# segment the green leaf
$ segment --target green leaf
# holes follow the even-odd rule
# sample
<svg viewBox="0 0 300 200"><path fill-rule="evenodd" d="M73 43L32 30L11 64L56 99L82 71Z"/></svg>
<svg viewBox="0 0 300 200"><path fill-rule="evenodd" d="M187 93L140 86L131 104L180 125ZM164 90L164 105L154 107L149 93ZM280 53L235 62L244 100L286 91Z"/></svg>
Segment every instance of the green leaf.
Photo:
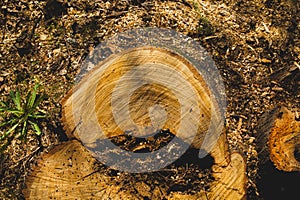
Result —
<svg viewBox="0 0 300 200"><path fill-rule="evenodd" d="M20 95L19 91L16 91L15 93L12 91L10 91L10 95L12 99L18 110L22 109L21 108L21 102Z"/></svg>
<svg viewBox="0 0 300 200"><path fill-rule="evenodd" d="M34 115L29 115L29 117L31 117L35 119L47 118L46 117L46 115L40 114L32 114Z"/></svg>
<svg viewBox="0 0 300 200"><path fill-rule="evenodd" d="M5 126L9 124L13 124L18 120L14 118L8 121L3 122L0 124L0 128L1 127Z"/></svg>
<svg viewBox="0 0 300 200"><path fill-rule="evenodd" d="M8 122L2 122L4 123L0 123L0 127L2 127L10 123Z"/></svg>
<svg viewBox="0 0 300 200"><path fill-rule="evenodd" d="M36 108L37 110L38 105L42 102L43 98L43 96L38 96L34 104L31 109L32 109L31 112L33 112Z"/></svg>
<svg viewBox="0 0 300 200"><path fill-rule="evenodd" d="M17 123L12 127L0 137L0 140L2 140L6 138L10 133L16 129L19 124L20 123Z"/></svg>
<svg viewBox="0 0 300 200"><path fill-rule="evenodd" d="M37 123L30 121L28 122L33 126L31 127L35 130L35 134L37 135L41 135L42 132L41 131Z"/></svg>
<svg viewBox="0 0 300 200"><path fill-rule="evenodd" d="M1 124L0 122L0 127L3 127L7 125L7 124L11 124L13 121L13 119L10 119L12 120L2 122Z"/></svg>
<svg viewBox="0 0 300 200"><path fill-rule="evenodd" d="M37 89L39 86L39 84L36 84L33 89L28 99L27 106L29 109L32 109L34 104L36 100Z"/></svg>
<svg viewBox="0 0 300 200"><path fill-rule="evenodd" d="M0 103L1 107L0 106L0 111L5 111L8 107L8 106L5 102L1 101Z"/></svg>
<svg viewBox="0 0 300 200"><path fill-rule="evenodd" d="M17 110L7 109L6 111L10 113L14 114L19 117L24 114L24 112L19 110Z"/></svg>
<svg viewBox="0 0 300 200"><path fill-rule="evenodd" d="M15 98L16 96L15 101L15 103L17 107L18 110L22 110L21 105L21 99L19 91L16 91Z"/></svg>
<svg viewBox="0 0 300 200"><path fill-rule="evenodd" d="M23 137L26 133L27 127L27 121L24 121L21 134Z"/></svg>
<svg viewBox="0 0 300 200"><path fill-rule="evenodd" d="M1 114L2 114L9 108L4 102L0 102L1 105L0 110Z"/></svg>
<svg viewBox="0 0 300 200"><path fill-rule="evenodd" d="M9 93L12 99L15 99L15 95L13 91L9 91L11 92Z"/></svg>

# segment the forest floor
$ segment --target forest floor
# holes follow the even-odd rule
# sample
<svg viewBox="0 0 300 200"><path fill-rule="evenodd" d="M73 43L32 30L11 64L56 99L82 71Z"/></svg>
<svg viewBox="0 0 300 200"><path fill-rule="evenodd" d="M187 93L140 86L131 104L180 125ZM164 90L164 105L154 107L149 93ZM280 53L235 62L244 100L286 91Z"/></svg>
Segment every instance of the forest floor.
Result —
<svg viewBox="0 0 300 200"><path fill-rule="evenodd" d="M40 154L47 151L54 146L67 139L61 124L61 100L74 84L82 62L93 48L116 33L140 27L156 27L172 29L191 37L198 41L210 54L214 60L224 81L228 104L226 116L226 127L230 148L244 153L246 159L248 180L247 187L247 199L265 199L257 182L258 178L258 158L256 149L257 123L262 114L278 105L284 105L294 112L300 112L299 76L294 80L292 75L287 82L274 79L275 75L287 69L292 69L294 73L299 73L300 67L300 2L296 0L201 0L197 1L179 0L97 0L91 1L85 0L55 1L4 0L0 2L0 100L5 100L11 91L18 89L23 94L33 87L36 82L41 84L41 93L45 94L45 99L39 107L47 112L47 118L40 122L42 135L29 134L26 142L17 139L12 141L6 150L0 154L0 199L24 199L22 192L25 186L26 177L34 166ZM283 183L278 191L283 193L288 190ZM174 189L185 191L180 186ZM185 174L184 168L179 174ZM139 179L148 178L142 175ZM129 182L136 178L132 176ZM188 175L192 177L193 171ZM274 185L274 191L278 190Z"/></svg>

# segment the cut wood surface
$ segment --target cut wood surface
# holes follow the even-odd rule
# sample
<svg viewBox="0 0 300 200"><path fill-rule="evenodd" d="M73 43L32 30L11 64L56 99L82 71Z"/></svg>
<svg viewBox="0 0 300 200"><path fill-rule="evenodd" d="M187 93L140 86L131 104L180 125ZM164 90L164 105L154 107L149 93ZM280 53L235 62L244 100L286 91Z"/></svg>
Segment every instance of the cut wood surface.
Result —
<svg viewBox="0 0 300 200"><path fill-rule="evenodd" d="M210 187L210 191L208 194L208 199L220 199L224 200L235 199L235 200L240 199L246 199L246 185L247 181L246 170L246 164L243 156L240 153L236 152L230 154L230 160L229 164L225 167L213 166L213 175L215 180Z"/></svg>
<svg viewBox="0 0 300 200"><path fill-rule="evenodd" d="M107 199L111 198L116 199L124 199L124 197L133 198L130 194L125 194L121 191L119 191L120 187L115 185L110 184L110 178L100 173L95 173L96 169L93 165L96 161L86 149L77 141L72 140L57 146L47 153L43 155L31 175L27 179L27 189L24 190L25 199L32 199L36 200L45 199Z"/></svg>
<svg viewBox="0 0 300 200"><path fill-rule="evenodd" d="M135 188L138 192L138 194L132 194L128 191L121 189L121 186L114 185L114 183L109 175L101 173L97 168L95 164L97 162L85 148L77 140L73 140L61 144L55 147L50 151L42 156L34 170L27 180L27 187L24 191L25 198L28 199L91 199L120 199L124 200L131 199L143 199L142 196L146 196L151 199L157 199L157 200L165 198L172 199L178 199L179 197L182 199L205 199L206 195L204 190L197 193L199 194L191 195L182 194L179 192L172 192L168 197L163 193L159 187L155 188L150 194L146 189L142 182L129 186Z"/></svg>
<svg viewBox="0 0 300 200"><path fill-rule="evenodd" d="M213 167L213 176L216 180L211 183L209 190L201 190L194 194L185 194L182 192L172 192L166 196L163 188L156 187L154 190L147 189L147 185L140 182L126 187L128 188L133 187L137 193L134 194L121 188L123 185L116 185L110 175L102 173L96 165L97 161L85 147L80 144L77 140L71 140L55 147L48 152L44 153L36 166L26 180L26 188L23 192L26 199L31 199L35 200L44 199L120 199L124 200L131 199L144 199L142 196L157 200L165 198L169 200L182 199L186 200L195 199L244 199L246 192L245 185L247 181L245 173L245 165L244 158L238 153L232 153L229 164L225 167L221 167L215 164Z"/></svg>
<svg viewBox="0 0 300 200"><path fill-rule="evenodd" d="M75 198L80 199L142 199L146 197L152 199L244 199L246 194L246 187L247 179L245 174L246 166L243 156L237 152L231 153L229 148L218 106L201 75L189 62L179 55L168 50L154 47L143 47L129 50L110 57L87 74L67 95L62 101L63 115L62 121L68 137L74 140L61 144L42 156L40 161L26 182L27 188L24 192L27 199L38 199L42 197L50 198L65 199ZM121 185L114 185L111 177L96 168L97 156L92 150L103 141L129 133L137 137L151 138L153 133L161 129L169 130L181 140L190 144L192 148L200 149L206 153L210 153L214 160L212 171L213 182L209 184L209 190L200 189L193 194L185 194L181 192L173 191L168 194L154 191L164 191L160 187L151 191L145 183L138 182L131 187L135 188L136 194L132 194L129 190L121 189ZM205 138L207 131L211 127L222 134L209 135L209 139ZM144 146L133 148L140 150ZM120 113L117 117L115 113Z"/></svg>
<svg viewBox="0 0 300 200"><path fill-rule="evenodd" d="M285 171L300 171L299 153L300 151L300 121L296 121L295 115L289 110L285 107L279 106L268 112L267 112L262 116L258 126L258 136L257 140L258 144L258 151L260 159L261 165L262 165L271 160L277 169Z"/></svg>
<svg viewBox="0 0 300 200"><path fill-rule="evenodd" d="M99 63L95 68L82 79L78 85L73 88L62 101L63 113L62 121L69 137L74 137L80 140L86 145L90 147L95 146L97 140L119 135L125 132L131 132L136 136L143 137L154 133L160 129L168 129L189 144L196 134L193 144L194 147L200 148L209 126L214 126L217 133L222 127L222 117L218 112L219 109L215 102L204 80L195 67L184 58L176 53L164 49L153 47L142 47L123 52L120 54L112 56L103 62ZM213 141L206 141L207 149L211 150L215 138L211 137Z"/></svg>

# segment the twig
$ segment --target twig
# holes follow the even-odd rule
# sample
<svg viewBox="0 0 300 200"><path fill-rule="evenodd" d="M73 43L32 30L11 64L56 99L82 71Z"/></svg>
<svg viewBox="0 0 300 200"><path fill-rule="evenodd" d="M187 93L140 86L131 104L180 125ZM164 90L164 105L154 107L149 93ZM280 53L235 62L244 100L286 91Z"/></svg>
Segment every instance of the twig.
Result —
<svg viewBox="0 0 300 200"><path fill-rule="evenodd" d="M299 71L300 69L300 65L296 62L293 63L298 67Z"/></svg>

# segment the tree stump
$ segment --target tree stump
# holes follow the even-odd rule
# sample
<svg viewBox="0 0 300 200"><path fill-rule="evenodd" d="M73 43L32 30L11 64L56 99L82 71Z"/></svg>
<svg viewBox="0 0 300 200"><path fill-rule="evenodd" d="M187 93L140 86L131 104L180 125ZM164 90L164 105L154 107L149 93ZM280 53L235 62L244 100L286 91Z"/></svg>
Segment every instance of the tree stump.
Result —
<svg viewBox="0 0 300 200"><path fill-rule="evenodd" d="M210 96L209 90L205 82L201 76L187 60L175 53L164 49L153 47L140 47L111 57L94 69L91 73L87 74L81 82L70 91L62 101L63 111L63 117L62 121L69 137L74 137L80 140L88 146L93 147L96 141L122 134L126 131L140 137L149 135L160 129L168 129L186 142L191 142L190 140L195 133L203 133L197 134L192 144L195 147L200 148L204 138L204 134L210 125L210 120L206 120L213 118L212 122L218 132L222 126L218 110L219 109ZM82 112L87 110L91 112ZM118 117L115 113L118 112ZM195 124L199 125L197 128Z"/></svg>
<svg viewBox="0 0 300 200"><path fill-rule="evenodd" d="M297 184L294 183L300 179L299 164L300 124L296 119L293 113L285 107L281 106L278 106L273 109L263 114L258 123L257 149L259 160L257 184L258 189L264 199L293 199L299 192L299 188Z"/></svg>
<svg viewBox="0 0 300 200"><path fill-rule="evenodd" d="M300 171L300 159L299 155L300 149L300 122L296 120L294 115L286 107L279 106L270 111L265 113L261 118L258 128L258 133L257 142L258 152L260 157L261 165L263 165L270 160L278 170L288 171Z"/></svg>
<svg viewBox="0 0 300 200"><path fill-rule="evenodd" d="M246 166L243 156L237 152L229 152L227 143L226 132L223 127L220 109L203 78L195 69L192 64L179 54L166 49L148 46L131 49L112 56L100 63L81 80L66 96L62 102L62 120L67 136L72 140L56 147L50 152L43 154L39 163L27 180L27 188L24 192L27 199L52 198L67 199L72 198L97 199L101 198L124 199L141 199L145 198L156 199L244 199L246 194L245 186L247 179L245 174ZM211 155L214 159L214 164L212 168L212 175L215 179L208 190L201 190L192 195L179 192L172 192L167 195L159 187L151 190L146 184L133 184L142 186L143 190L136 189L140 194L133 194L128 191L121 190L119 185L114 185L110 176L94 168L97 162L96 158L101 162L109 155L99 155L96 150L103 147L103 141L111 141L116 137L123 145L132 142L127 138L132 138L136 141L143 139L132 151L143 150L152 141L156 140L159 130L168 130L175 135L178 143L166 144L162 147L165 158L160 160L157 156L146 161L134 160L128 165L124 164L123 153L120 159L113 163L109 162L109 167L126 169L142 161L141 167L154 159L169 164L166 160L181 155L171 154L176 146L190 146ZM222 133L216 136L209 129ZM112 150L117 155L119 151ZM129 155L136 155L129 151Z"/></svg>

